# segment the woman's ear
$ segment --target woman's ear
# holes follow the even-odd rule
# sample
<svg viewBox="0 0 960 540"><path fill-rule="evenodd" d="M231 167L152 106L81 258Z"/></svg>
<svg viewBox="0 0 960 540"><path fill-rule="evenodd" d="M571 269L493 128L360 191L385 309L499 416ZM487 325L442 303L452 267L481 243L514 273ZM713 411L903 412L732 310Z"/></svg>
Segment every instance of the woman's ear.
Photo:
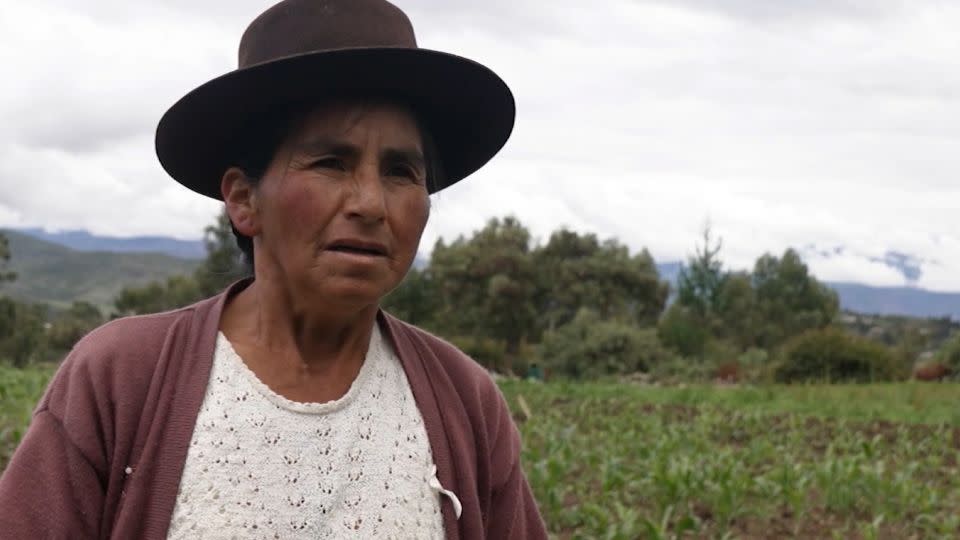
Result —
<svg viewBox="0 0 960 540"><path fill-rule="evenodd" d="M252 238L259 233L259 222L256 202L256 188L244 171L237 167L231 167L224 174L221 181L221 193L226 206L227 212L235 228L244 235Z"/></svg>

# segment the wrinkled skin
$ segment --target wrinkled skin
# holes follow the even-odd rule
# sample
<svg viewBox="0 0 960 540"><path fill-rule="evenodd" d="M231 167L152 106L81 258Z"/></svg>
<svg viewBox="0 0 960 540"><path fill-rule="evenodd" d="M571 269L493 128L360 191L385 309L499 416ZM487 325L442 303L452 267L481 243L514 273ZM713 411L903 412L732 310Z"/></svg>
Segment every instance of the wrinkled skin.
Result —
<svg viewBox="0 0 960 540"><path fill-rule="evenodd" d="M278 149L262 178L255 184L238 168L230 168L222 178L222 191L231 220L240 232L253 238L256 280L227 305L220 326L251 369L276 391L289 397L318 401L344 394L361 366L380 300L403 280L413 261L430 212L421 136L414 117L402 107L384 103L335 102L321 106L300 119Z"/></svg>

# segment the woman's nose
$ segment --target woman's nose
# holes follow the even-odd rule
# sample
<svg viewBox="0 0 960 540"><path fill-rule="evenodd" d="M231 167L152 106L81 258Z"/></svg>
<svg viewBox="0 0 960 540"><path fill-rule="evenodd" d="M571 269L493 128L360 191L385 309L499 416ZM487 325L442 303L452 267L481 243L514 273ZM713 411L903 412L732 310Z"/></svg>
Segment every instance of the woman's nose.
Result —
<svg viewBox="0 0 960 540"><path fill-rule="evenodd" d="M346 210L349 216L358 218L368 221L378 221L385 218L386 210L385 192L378 165L372 164L363 164L355 170L350 192L347 197Z"/></svg>

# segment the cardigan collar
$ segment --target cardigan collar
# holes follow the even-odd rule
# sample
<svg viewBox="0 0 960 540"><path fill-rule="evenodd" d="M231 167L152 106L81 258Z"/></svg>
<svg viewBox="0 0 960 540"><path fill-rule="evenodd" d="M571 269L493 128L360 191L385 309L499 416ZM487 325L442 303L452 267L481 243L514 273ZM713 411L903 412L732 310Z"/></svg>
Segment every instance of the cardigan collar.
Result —
<svg viewBox="0 0 960 540"><path fill-rule="evenodd" d="M423 418L437 471L437 479L444 488L451 489L458 485L453 463L452 445L445 428L444 414L437 399L437 391L423 355L431 353L423 347L417 345L418 341L410 326L378 308L377 317L386 338L391 342L405 372L419 410ZM199 302L193 306L201 316L194 328L190 348L197 356L205 373L203 380L208 380L213 360L220 319L227 302L255 281L252 276L234 282L218 295ZM446 538L456 540L460 535L457 513L450 497L445 497L441 506ZM195 418L202 403L202 392L195 404Z"/></svg>

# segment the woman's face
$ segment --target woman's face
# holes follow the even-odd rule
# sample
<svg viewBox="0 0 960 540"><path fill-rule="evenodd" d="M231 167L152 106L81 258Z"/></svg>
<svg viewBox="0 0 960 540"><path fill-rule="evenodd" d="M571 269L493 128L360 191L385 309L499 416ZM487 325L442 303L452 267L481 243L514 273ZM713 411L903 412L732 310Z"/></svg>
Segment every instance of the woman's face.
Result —
<svg viewBox="0 0 960 540"><path fill-rule="evenodd" d="M224 180L224 194L233 220L239 231L253 237L257 275L264 273L282 280L293 292L329 303L357 306L375 304L403 279L412 264L430 211L421 134L412 115L404 108L390 104L337 102L312 110L294 129L280 147L258 185L249 190L249 203L232 210L227 175ZM242 192L233 199L243 201Z"/></svg>

